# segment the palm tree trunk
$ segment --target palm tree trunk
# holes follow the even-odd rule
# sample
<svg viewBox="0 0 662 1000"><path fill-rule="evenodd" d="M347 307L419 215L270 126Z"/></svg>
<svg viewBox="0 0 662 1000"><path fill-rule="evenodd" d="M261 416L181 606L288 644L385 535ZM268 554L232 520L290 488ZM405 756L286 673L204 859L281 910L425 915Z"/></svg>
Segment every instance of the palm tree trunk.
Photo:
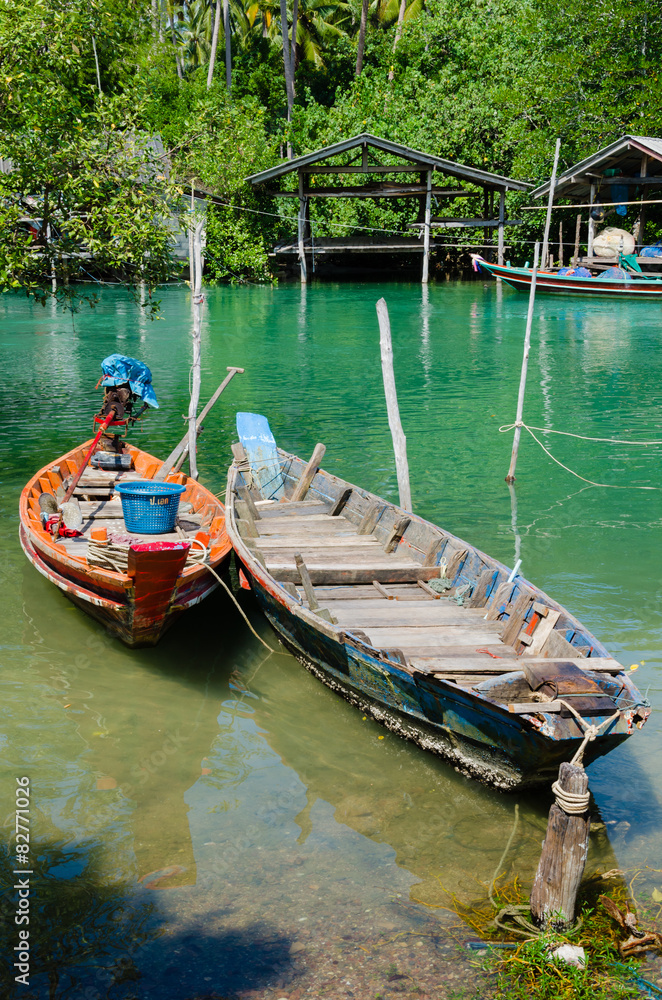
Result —
<svg viewBox="0 0 662 1000"><path fill-rule="evenodd" d="M355 74L358 79L362 71L365 45L365 40L367 21L368 8L369 0L362 0L359 35L358 40L357 53L356 70Z"/></svg>
<svg viewBox="0 0 662 1000"><path fill-rule="evenodd" d="M288 29L287 4L287 0L280 0L280 11L281 31L283 46L283 58L287 105L287 117L288 123L291 119L291 115L294 95L294 88L291 67L290 44Z"/></svg>
<svg viewBox="0 0 662 1000"><path fill-rule="evenodd" d="M398 17L394 42L393 49L394 55L397 48L398 43L401 37L404 17L406 6L406 0L401 0ZM394 78L394 63L391 64L387 81L392 82Z"/></svg>
<svg viewBox="0 0 662 1000"><path fill-rule="evenodd" d="M170 21L171 38L174 50L175 50L175 56L178 78L183 80L183 74L178 52L177 51L177 44L175 30L175 24L176 12L174 3L171 3L169 15Z"/></svg>
<svg viewBox="0 0 662 1000"><path fill-rule="evenodd" d="M231 30L229 12L229 0L223 0L223 19L225 39L226 84L228 95L231 91L232 64L231 39Z"/></svg>
<svg viewBox="0 0 662 1000"><path fill-rule="evenodd" d="M213 32L207 80L207 90L211 87L215 63L220 25L221 16L221 0L217 0L215 10Z"/></svg>

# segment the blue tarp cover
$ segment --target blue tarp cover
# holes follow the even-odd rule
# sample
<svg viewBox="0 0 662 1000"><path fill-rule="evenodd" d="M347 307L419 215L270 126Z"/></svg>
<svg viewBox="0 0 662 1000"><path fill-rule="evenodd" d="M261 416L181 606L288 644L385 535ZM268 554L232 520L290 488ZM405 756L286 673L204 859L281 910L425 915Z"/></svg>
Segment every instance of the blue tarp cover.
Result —
<svg viewBox="0 0 662 1000"><path fill-rule="evenodd" d="M560 268L557 275L561 276L568 275L582 277L592 277L591 272L585 268L580 266L578 267L570 267Z"/></svg>
<svg viewBox="0 0 662 1000"><path fill-rule="evenodd" d="M158 408L158 403L152 385L152 375L150 369L141 361L119 354L112 354L103 360L101 364L103 374L102 385L107 386L129 383L131 390L153 408Z"/></svg>

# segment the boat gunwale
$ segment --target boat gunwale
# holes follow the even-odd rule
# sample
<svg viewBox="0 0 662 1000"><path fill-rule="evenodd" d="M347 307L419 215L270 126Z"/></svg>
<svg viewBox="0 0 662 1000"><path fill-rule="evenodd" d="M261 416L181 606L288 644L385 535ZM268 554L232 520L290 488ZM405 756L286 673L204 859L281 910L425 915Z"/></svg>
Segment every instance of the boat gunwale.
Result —
<svg viewBox="0 0 662 1000"><path fill-rule="evenodd" d="M538 269L536 273L536 285L540 290L555 288L581 293L595 294L601 290L613 295L625 294L634 297L662 297L662 277L642 278L632 276L628 279L564 274ZM534 268L511 267L480 260L479 263L482 269L495 278L500 278L516 288L520 285L530 288Z"/></svg>
<svg viewBox="0 0 662 1000"><path fill-rule="evenodd" d="M50 533L34 527L29 514L29 502L31 490L38 488L40 478L47 476L53 467L64 460L68 460L91 445L93 439L89 439L50 461L32 476L21 492L19 503L19 514L20 526L26 533L32 544L47 564L49 558L55 563L72 571L81 572L93 582L107 590L115 591L131 589L134 584L133 578L122 572L90 566L84 557L73 556L60 547ZM182 570L175 585L175 591L183 584L195 583L197 579L209 573L209 567L216 568L228 555L232 547L224 525L215 545L210 545L209 565L196 562ZM188 489L192 484L209 495L209 501L219 508L217 516L225 516L225 508L219 499L201 483L186 476ZM127 444L134 460L139 454L154 463L161 464L157 457L135 445ZM67 583L75 593L86 589L64 577ZM220 543L220 550L211 559L211 553ZM30 553L24 549L26 556L33 561ZM183 609L189 604L182 604Z"/></svg>

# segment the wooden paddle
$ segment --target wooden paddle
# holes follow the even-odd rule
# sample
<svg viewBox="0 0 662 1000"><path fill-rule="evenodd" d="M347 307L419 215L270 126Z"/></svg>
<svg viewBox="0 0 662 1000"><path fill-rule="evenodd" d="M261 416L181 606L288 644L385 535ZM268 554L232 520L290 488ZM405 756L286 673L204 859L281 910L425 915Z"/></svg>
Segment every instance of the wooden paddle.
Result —
<svg viewBox="0 0 662 1000"><path fill-rule="evenodd" d="M189 435L188 430L185 435L167 458L153 477L155 481L163 481L179 460L184 460L188 446ZM229 373L217 389L201 412L196 421L196 430L200 430L203 421L221 394L232 379L235 374L243 374L245 370L241 368L228 366L227 370Z"/></svg>

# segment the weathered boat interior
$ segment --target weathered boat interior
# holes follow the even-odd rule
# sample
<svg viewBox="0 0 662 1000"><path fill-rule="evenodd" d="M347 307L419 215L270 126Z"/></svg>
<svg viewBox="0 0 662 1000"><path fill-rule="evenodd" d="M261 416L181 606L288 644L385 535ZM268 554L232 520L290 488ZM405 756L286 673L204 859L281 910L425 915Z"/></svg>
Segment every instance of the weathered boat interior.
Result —
<svg viewBox="0 0 662 1000"><path fill-rule="evenodd" d="M130 463L129 468L109 469L87 467L73 492L73 499L78 503L83 522L77 527L81 534L75 537L48 538L58 550L77 560L108 569L117 568L109 564L108 556L115 549L126 549L130 543L191 540L201 531L209 534L212 547L221 537L225 543L223 506L205 490L183 473L171 473L166 481L187 486L179 505L179 512L174 531L155 534L129 532L124 521L120 496L114 490L119 483L153 478L161 464L156 458L130 445L126 447ZM69 478L74 475L86 452L87 445L82 445L40 472L28 486L26 514L29 524L43 536L40 497L44 494L56 495L67 487ZM106 528L110 547L95 545L90 533ZM196 546L189 553L187 566L196 562Z"/></svg>
<svg viewBox="0 0 662 1000"><path fill-rule="evenodd" d="M256 472L239 444L235 446L236 471L232 512L234 527L250 552L288 596L291 605L313 613L322 628L335 625L348 640L366 644L382 658L410 672L462 688L546 727L552 715L569 738L582 734L576 717L611 716L617 708L632 706L634 688L618 662L573 616L519 576L510 580L510 569L444 530L328 473L278 449L278 467Z"/></svg>

